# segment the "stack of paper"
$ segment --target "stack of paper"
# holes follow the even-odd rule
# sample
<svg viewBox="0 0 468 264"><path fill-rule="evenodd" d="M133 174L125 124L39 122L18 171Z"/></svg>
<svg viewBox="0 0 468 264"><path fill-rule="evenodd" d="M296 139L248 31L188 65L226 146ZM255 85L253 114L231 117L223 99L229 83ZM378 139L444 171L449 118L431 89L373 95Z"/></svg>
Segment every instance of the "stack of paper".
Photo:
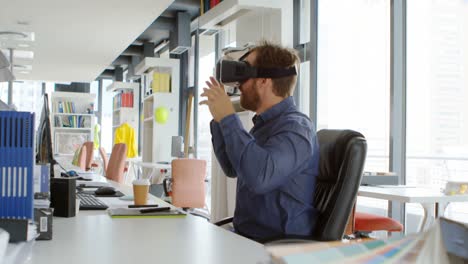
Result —
<svg viewBox="0 0 468 264"><path fill-rule="evenodd" d="M323 243L313 243L296 245L296 249L293 247L285 250L284 246L278 246L268 247L267 250L272 254L273 263L282 264L322 263L337 263L346 260L346 263L399 263L402 261L401 257L414 247L418 245L418 240L413 237L395 237L385 241L377 240L360 243L343 243L339 242Z"/></svg>
<svg viewBox="0 0 468 264"><path fill-rule="evenodd" d="M34 208L50 208L50 200L44 199L34 199Z"/></svg>
<svg viewBox="0 0 468 264"><path fill-rule="evenodd" d="M0 263L4 263L5 254L6 250L9 240L9 235L7 232L0 228Z"/></svg>
<svg viewBox="0 0 468 264"><path fill-rule="evenodd" d="M271 255L273 263L282 264L325 263L336 263L340 262L353 263L415 263L419 264L434 263L442 264L449 263L466 263L468 260L468 250L466 246L468 239L468 225L440 217L430 229L425 232L404 237L397 236L386 240L370 240L358 242L344 242L340 241L330 242L315 242L300 244L275 245L267 246L267 250Z"/></svg>
<svg viewBox="0 0 468 264"><path fill-rule="evenodd" d="M29 221L28 225L27 240L25 241L31 241L35 239L38 236L37 227L35 223L31 221Z"/></svg>

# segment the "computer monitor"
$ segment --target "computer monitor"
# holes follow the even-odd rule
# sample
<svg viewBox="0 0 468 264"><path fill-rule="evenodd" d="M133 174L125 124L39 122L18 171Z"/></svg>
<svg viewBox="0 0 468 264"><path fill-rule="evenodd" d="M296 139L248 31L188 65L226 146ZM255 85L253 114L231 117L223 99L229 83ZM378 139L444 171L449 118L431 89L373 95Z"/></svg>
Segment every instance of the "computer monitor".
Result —
<svg viewBox="0 0 468 264"><path fill-rule="evenodd" d="M52 141L51 129L50 114L49 108L48 95L44 93L43 100L43 105L41 115L37 132L36 147L36 164L50 164L50 173L51 177L54 177L53 166L56 162L53 156Z"/></svg>

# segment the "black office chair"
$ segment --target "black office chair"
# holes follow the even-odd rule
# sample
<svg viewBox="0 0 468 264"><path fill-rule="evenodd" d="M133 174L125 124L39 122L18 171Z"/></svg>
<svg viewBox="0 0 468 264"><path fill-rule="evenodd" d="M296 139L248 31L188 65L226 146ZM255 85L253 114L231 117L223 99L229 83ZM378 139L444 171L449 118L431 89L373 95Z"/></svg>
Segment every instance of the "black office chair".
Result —
<svg viewBox="0 0 468 264"><path fill-rule="evenodd" d="M349 217L352 211L360 184L364 167L367 149L367 144L363 135L358 132L350 130L334 130L324 129L317 132L317 136L319 144L320 150L319 175L317 179L316 186L314 204L315 208L320 212L316 225L315 231L310 240L327 241L342 240ZM220 226L232 222L232 217L229 217L214 224ZM294 237L293 243L297 237Z"/></svg>

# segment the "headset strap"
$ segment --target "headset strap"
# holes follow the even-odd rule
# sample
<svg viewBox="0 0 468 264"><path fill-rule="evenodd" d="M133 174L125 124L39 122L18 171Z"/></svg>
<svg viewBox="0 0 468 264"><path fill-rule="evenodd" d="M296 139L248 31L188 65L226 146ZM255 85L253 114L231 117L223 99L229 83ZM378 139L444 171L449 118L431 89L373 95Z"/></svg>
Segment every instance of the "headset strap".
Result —
<svg viewBox="0 0 468 264"><path fill-rule="evenodd" d="M290 67L285 69L283 68L257 68L257 71L256 78L280 78L295 75L297 75L296 67Z"/></svg>

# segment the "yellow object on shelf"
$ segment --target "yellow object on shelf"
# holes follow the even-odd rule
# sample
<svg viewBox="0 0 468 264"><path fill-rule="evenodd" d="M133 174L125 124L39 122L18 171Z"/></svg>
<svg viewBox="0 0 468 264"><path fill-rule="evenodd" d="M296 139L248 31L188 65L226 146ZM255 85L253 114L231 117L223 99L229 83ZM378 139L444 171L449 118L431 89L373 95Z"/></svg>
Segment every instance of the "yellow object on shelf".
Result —
<svg viewBox="0 0 468 264"><path fill-rule="evenodd" d="M154 92L159 92L161 90L160 79L160 73L158 72L154 72L153 75L153 79L151 85L151 86L154 94Z"/></svg>
<svg viewBox="0 0 468 264"><path fill-rule="evenodd" d="M160 107L156 108L154 113L155 121L160 124L165 124L167 121L169 114L169 110L165 107Z"/></svg>
<svg viewBox="0 0 468 264"><path fill-rule="evenodd" d="M446 184L444 193L447 195L468 195L468 182L462 182L452 181L448 181Z"/></svg>

